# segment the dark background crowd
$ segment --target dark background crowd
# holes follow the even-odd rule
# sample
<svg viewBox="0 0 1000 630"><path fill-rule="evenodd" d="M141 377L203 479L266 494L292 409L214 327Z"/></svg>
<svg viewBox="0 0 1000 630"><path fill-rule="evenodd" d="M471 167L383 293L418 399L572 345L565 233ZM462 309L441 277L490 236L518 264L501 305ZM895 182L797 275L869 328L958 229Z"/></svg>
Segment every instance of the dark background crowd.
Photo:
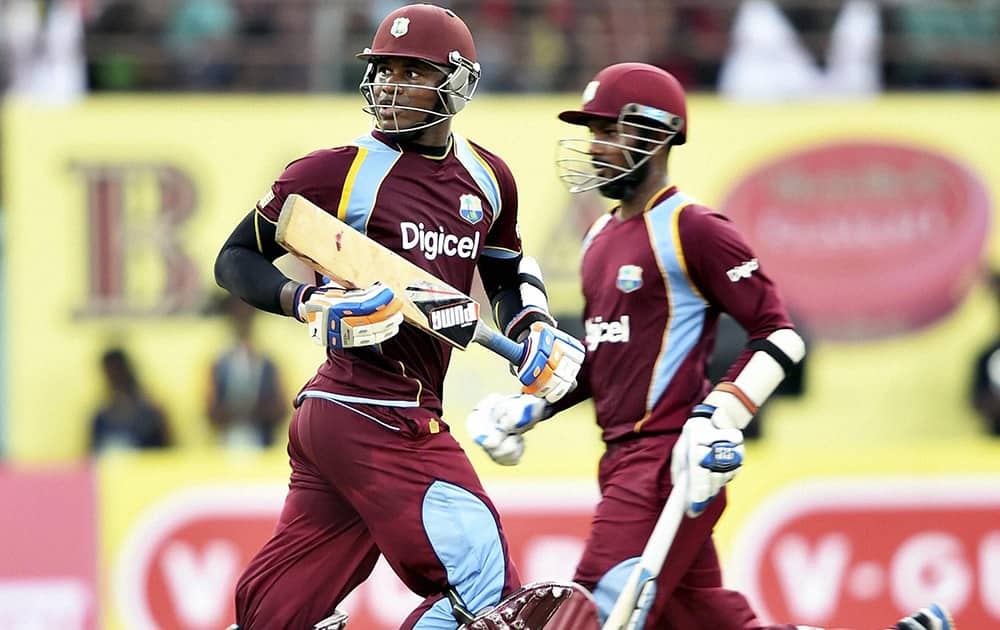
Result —
<svg viewBox="0 0 1000 630"><path fill-rule="evenodd" d="M484 68L482 90L501 92L575 91L599 68L614 60L643 60L669 69L690 89L712 91L719 87L721 69L749 30L764 56L787 55L788 43L801 48L818 71L839 62L832 44L847 31L864 34L865 41L852 41L848 47L872 51L860 63L875 66L879 90L942 89L996 89L1000 81L1000 0L454 0L444 3L470 23ZM82 44L88 91L137 91L337 92L355 89L363 66L354 55L365 47L381 16L403 3L384 0L74 0L82 12ZM43 13L67 0L4 0L4 5L30 4Z"/></svg>

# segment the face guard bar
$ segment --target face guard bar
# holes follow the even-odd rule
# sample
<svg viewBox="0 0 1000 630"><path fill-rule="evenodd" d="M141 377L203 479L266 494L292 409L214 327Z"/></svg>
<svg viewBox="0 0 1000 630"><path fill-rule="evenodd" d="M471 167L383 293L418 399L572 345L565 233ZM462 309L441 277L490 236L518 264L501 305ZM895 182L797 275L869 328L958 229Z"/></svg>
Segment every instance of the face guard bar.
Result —
<svg viewBox="0 0 1000 630"><path fill-rule="evenodd" d="M563 138L558 141L558 152L556 163L558 175L571 193L579 193L598 188L627 176L641 167L663 146L669 143L681 130L683 121L680 117L652 107L631 103L624 106L619 114L616 125L616 140L598 140L591 138ZM613 148L622 152L626 165L615 164L595 158L591 149L596 145ZM656 124L644 124L650 121Z"/></svg>
<svg viewBox="0 0 1000 630"><path fill-rule="evenodd" d="M476 90L481 74L480 64L469 60L456 51L450 51L449 56L449 67L423 60L445 74L444 80L436 86L383 82L375 81L377 60L372 59L369 63L359 88L367 103L362 109L366 113L373 117L378 128L386 133L406 133L422 130L450 119L461 110L472 98ZM437 105L432 109L401 105L396 103L400 90L419 90L435 91L437 95ZM395 111L387 118L382 115L383 108L394 108L398 110L419 112L427 116L424 122L407 128L399 128ZM376 103L376 90L385 90L391 93L391 101L387 103ZM383 123L392 121L390 127Z"/></svg>

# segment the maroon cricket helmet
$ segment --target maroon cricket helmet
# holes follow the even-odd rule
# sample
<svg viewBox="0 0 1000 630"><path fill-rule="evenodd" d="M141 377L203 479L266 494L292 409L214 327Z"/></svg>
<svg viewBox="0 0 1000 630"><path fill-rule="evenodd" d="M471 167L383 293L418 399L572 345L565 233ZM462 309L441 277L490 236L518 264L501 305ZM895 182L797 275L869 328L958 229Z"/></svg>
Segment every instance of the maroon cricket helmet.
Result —
<svg viewBox="0 0 1000 630"><path fill-rule="evenodd" d="M364 58L395 56L422 59L439 65L454 66L453 50L458 52L464 59L474 63L477 59L473 38L469 29L462 19L450 10L429 4L412 4L397 9L385 17L376 31L371 47L356 56Z"/></svg>
<svg viewBox="0 0 1000 630"><path fill-rule="evenodd" d="M429 4L415 4L402 7L390 13L380 24L373 39L372 46L357 55L369 62L359 88L368 103L364 110L374 117L379 127L389 132L375 103L375 91L385 89L391 90L396 95L401 88L436 90L440 99L441 106L435 109L408 108L428 114L429 118L419 125L397 130L411 132L443 122L462 110L472 98L477 88L481 73L472 36L466 24L453 11ZM439 85L431 87L421 85L385 84L378 81L376 60L382 57L397 57L419 59L436 67L446 75Z"/></svg>
<svg viewBox="0 0 1000 630"><path fill-rule="evenodd" d="M618 119L635 116L646 118L677 131L673 144L677 145L685 143L688 129L685 92L679 81L667 71L649 64L631 62L611 65L600 71L583 91L583 109L562 111L559 115L560 119L570 124L585 125L594 118Z"/></svg>

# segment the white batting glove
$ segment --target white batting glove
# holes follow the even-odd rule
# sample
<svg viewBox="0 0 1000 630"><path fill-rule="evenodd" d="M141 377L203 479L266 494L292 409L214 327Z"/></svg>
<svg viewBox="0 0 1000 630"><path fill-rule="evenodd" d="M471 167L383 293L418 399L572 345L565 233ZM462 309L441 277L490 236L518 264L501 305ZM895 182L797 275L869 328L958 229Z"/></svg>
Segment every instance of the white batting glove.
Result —
<svg viewBox="0 0 1000 630"><path fill-rule="evenodd" d="M507 396L492 394L479 402L467 418L467 429L475 442L481 446L496 463L507 466L518 465L526 447L522 434L550 415L545 401L530 395L515 395Z"/></svg>
<svg viewBox="0 0 1000 630"><path fill-rule="evenodd" d="M310 292L297 308L298 317L307 323L310 338L319 345L331 348L347 348L376 345L396 335L403 320L402 309L403 303L390 289L378 282L365 289L344 289L337 286L325 285Z"/></svg>
<svg viewBox="0 0 1000 630"><path fill-rule="evenodd" d="M530 328L531 333L527 336L528 350L516 374L523 386L521 392L545 399L551 403L556 402L575 387L577 375L584 359L585 351L581 342L568 334L550 325L540 322L534 322Z"/></svg>
<svg viewBox="0 0 1000 630"><path fill-rule="evenodd" d="M687 514L691 517L699 516L727 483L735 476L744 459L743 435L741 430L734 428L717 428L710 418L716 409L709 405L702 404L695 407L685 425L672 453L671 474L673 479L680 479L682 473L686 472Z"/></svg>

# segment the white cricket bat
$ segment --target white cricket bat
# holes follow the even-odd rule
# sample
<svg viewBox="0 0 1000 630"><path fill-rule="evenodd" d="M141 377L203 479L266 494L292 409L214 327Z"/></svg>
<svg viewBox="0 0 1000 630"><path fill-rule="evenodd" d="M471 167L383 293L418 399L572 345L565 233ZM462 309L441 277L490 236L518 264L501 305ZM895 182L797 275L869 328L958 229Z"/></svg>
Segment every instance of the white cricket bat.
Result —
<svg viewBox="0 0 1000 630"><path fill-rule="evenodd" d="M522 360L525 350L524 345L509 339L485 323L480 317L480 305L472 298L363 234L298 194L291 194L285 201L277 223L276 241L320 274L347 287L366 287L380 280L404 301L402 311L405 321L463 351L473 342L483 345L518 366Z"/></svg>
<svg viewBox="0 0 1000 630"><path fill-rule="evenodd" d="M680 479L676 480L667 501L639 560L629 577L612 610L601 630L636 630L643 609L652 603L653 587L685 514L686 494L683 489L686 485L686 474L682 474Z"/></svg>

